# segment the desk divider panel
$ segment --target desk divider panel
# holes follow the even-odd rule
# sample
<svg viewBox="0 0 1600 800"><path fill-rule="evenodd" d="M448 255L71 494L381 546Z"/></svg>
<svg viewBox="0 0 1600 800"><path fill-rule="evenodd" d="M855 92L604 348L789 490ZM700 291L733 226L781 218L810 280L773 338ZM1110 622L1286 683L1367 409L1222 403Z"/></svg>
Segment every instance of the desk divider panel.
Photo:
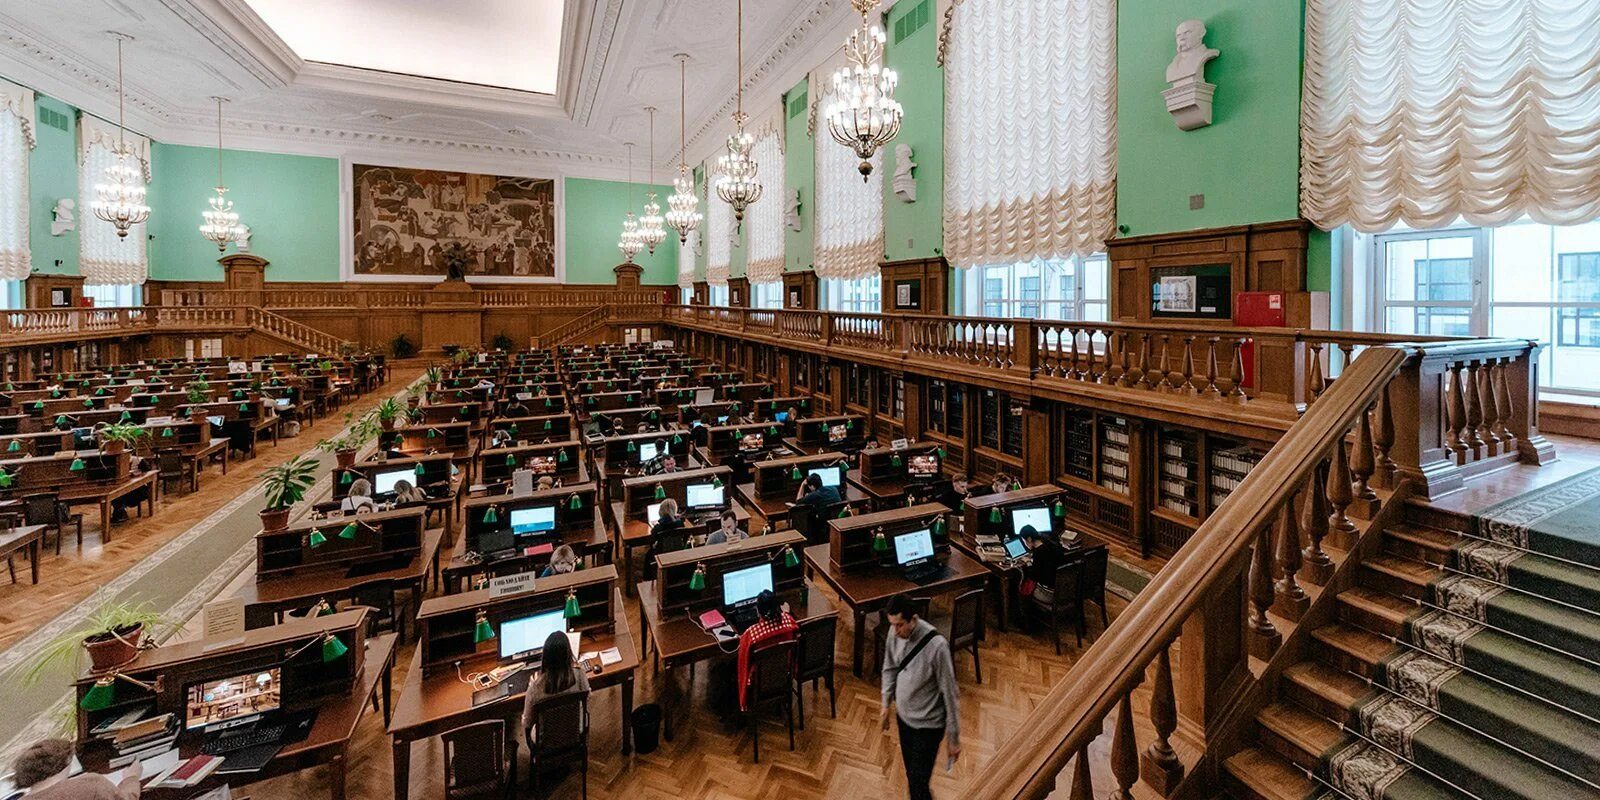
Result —
<svg viewBox="0 0 1600 800"><path fill-rule="evenodd" d="M350 487L356 478L364 478L375 483L375 475L401 469L409 469L414 475L408 479L414 486L421 487L450 482L452 478L451 472L454 456L444 453L402 458L391 458L384 460L370 460L357 463L347 470L334 468L335 480L333 490L333 499L341 500L348 495Z"/></svg>
<svg viewBox="0 0 1600 800"><path fill-rule="evenodd" d="M128 479L131 469L131 454L126 451L114 454L86 451L76 452L69 450L45 456L0 460L0 489L22 494L38 490L59 490L67 487L96 483L119 483Z"/></svg>
<svg viewBox="0 0 1600 800"><path fill-rule="evenodd" d="M898 450L885 446L874 446L863 449L859 456L859 466L862 478L872 480L887 480L907 477L907 462L912 456L933 455L937 456L940 445L934 442L916 442ZM938 479L942 473L942 458L939 472L933 479Z"/></svg>
<svg viewBox="0 0 1600 800"><path fill-rule="evenodd" d="M385 511L303 521L284 530L257 533L256 582L261 582L301 572L325 570L341 571L359 562L398 557L414 558L421 552L425 521L425 508L416 506Z"/></svg>
<svg viewBox="0 0 1600 800"><path fill-rule="evenodd" d="M686 431L664 430L607 437L591 445L592 450L609 465L637 465L640 446L647 443L660 445L665 444L665 453L681 457L688 455L691 446L690 437ZM658 445L658 457L661 452Z"/></svg>
<svg viewBox="0 0 1600 800"><path fill-rule="evenodd" d="M709 427L707 437L707 451L720 457L733 453L739 449L741 441L746 435L759 434L762 438L761 449L771 449L782 447L783 426L772 422L753 422L730 425Z"/></svg>
<svg viewBox="0 0 1600 800"><path fill-rule="evenodd" d="M849 468L848 457L839 453L823 453L815 455L792 456L750 463L756 496L763 498L792 497L798 489L809 469L838 465L846 472Z"/></svg>
<svg viewBox="0 0 1600 800"><path fill-rule="evenodd" d="M605 565L535 580L533 591L494 598L489 588L423 600L417 617L423 672L427 675L450 669L457 662L498 658L498 641L502 625L507 621L556 609L575 610L568 597L575 601L576 616L567 616L569 630L583 631L612 630L614 626L613 604L618 573L614 565ZM480 612L495 636L478 642L478 623Z"/></svg>
<svg viewBox="0 0 1600 800"><path fill-rule="evenodd" d="M657 595L661 617L683 612L694 613L721 605L723 577L726 573L766 562L773 565L774 592L800 588L804 581L804 567L799 554L806 544L805 537L798 532L786 530L725 544L709 545L657 555ZM695 571L703 570L704 586L696 589Z"/></svg>
<svg viewBox="0 0 1600 800"><path fill-rule="evenodd" d="M838 425L845 425L846 433L843 445L858 445L864 441L866 425L864 417L854 414L846 414L818 417L812 417L799 420L796 425L796 438L800 444L810 446L829 445L828 434L831 428Z"/></svg>
<svg viewBox="0 0 1600 800"><path fill-rule="evenodd" d="M634 390L590 392L577 391L579 409L589 413L605 412L637 407L642 404L642 392Z"/></svg>
<svg viewBox="0 0 1600 800"><path fill-rule="evenodd" d="M451 403L426 404L418 407L422 414L421 423L432 424L451 422L477 422L481 417L481 405L476 403Z"/></svg>
<svg viewBox="0 0 1600 800"><path fill-rule="evenodd" d="M523 468L533 469L536 475L570 476L580 474L582 443L569 439L488 449L479 452L477 478L480 483L496 483L508 481L516 470Z"/></svg>
<svg viewBox="0 0 1600 800"><path fill-rule="evenodd" d="M591 414L591 419L598 421L601 417L610 420L614 431L632 431L641 423L646 423L650 428L660 429L662 421L662 413L659 406L652 405L645 406L598 411Z"/></svg>
<svg viewBox="0 0 1600 800"><path fill-rule="evenodd" d="M911 507L894 509L830 520L830 559L840 570L855 570L893 562L893 539L895 535L926 527L930 529L936 553L945 555L949 549L949 531L948 508L938 503L926 503ZM875 541L880 532L884 537L884 550L875 550Z"/></svg>
<svg viewBox="0 0 1600 800"><path fill-rule="evenodd" d="M1055 534L1061 533L1066 510L1060 499L1066 489L1052 484L1026 487L1022 489L967 498L965 502L964 528L969 537L981 535L1007 537L1012 533L1012 510L1022 507L1043 506L1050 510L1050 517Z"/></svg>
<svg viewBox="0 0 1600 800"><path fill-rule="evenodd" d="M687 403L678 405L678 418L681 425L688 426L693 422L697 420L707 425L713 425L720 416L736 417L739 404L732 401L715 401L708 403ZM695 390L683 390L689 392L691 398Z"/></svg>
<svg viewBox="0 0 1600 800"><path fill-rule="evenodd" d="M747 406L759 399L773 396L774 390L771 384L764 382L742 382L738 383L725 383L719 387L719 399L729 400L739 402Z"/></svg>
<svg viewBox="0 0 1600 800"><path fill-rule="evenodd" d="M431 452L450 452L464 455L474 442L471 422L443 422L443 423L399 426L390 432L380 433L380 442L386 446L391 442L396 442L400 451L410 454L427 454Z"/></svg>
<svg viewBox="0 0 1600 800"><path fill-rule="evenodd" d="M474 551L478 536L482 533L510 529L510 511L553 504L555 511L555 532L561 536L577 532L593 532L597 499L595 482L588 482L520 495L506 494L472 498L465 501L463 505L467 550Z"/></svg>
<svg viewBox="0 0 1600 800"><path fill-rule="evenodd" d="M810 397L796 396L784 396L758 399L754 401L754 412L757 419L762 420L773 420L776 413L795 409L802 418L812 410L812 401ZM792 418L788 421L792 423L798 422L798 418Z"/></svg>
<svg viewBox="0 0 1600 800"><path fill-rule="evenodd" d="M543 404L535 404L540 412L531 416L517 416L499 417L492 420L489 425L490 434L503 430L508 432L514 441L542 441L547 439L563 441L571 438L574 430L572 417L565 412L543 413ZM552 396L543 399L559 400L564 404L564 398Z"/></svg>
<svg viewBox="0 0 1600 800"><path fill-rule="evenodd" d="M720 481L724 489L724 507L731 507L731 468L723 466L629 478L623 480L624 509L628 517L644 517L647 507L669 497L675 499L682 507L686 502L687 486L693 484ZM662 491L658 498L656 490L658 486Z"/></svg>

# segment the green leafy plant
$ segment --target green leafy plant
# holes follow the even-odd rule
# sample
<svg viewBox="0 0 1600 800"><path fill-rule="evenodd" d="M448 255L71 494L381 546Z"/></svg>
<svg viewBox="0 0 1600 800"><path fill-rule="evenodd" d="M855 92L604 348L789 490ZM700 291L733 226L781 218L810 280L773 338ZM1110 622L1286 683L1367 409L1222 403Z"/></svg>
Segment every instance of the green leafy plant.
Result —
<svg viewBox="0 0 1600 800"><path fill-rule="evenodd" d="M27 664L23 677L23 685L34 686L46 672L59 668L66 668L74 676L78 670L85 640L142 625L146 636L158 638L165 632L176 630L180 623L157 611L147 602L119 601L108 597L92 610L81 623L61 633L37 651Z"/></svg>
<svg viewBox="0 0 1600 800"><path fill-rule="evenodd" d="M356 450L376 435L378 428L375 417L369 414L357 420L353 412L345 414L345 423L346 431L341 435L321 440L317 443L317 447L325 452L333 453Z"/></svg>
<svg viewBox="0 0 1600 800"><path fill-rule="evenodd" d="M496 350L509 352L515 349L515 342L510 336L503 332L501 332L494 337L491 342L491 347Z"/></svg>
<svg viewBox="0 0 1600 800"><path fill-rule="evenodd" d="M391 341L390 346L393 356L398 359L404 359L414 357L417 352L416 346L408 337L405 333L400 333Z"/></svg>
<svg viewBox="0 0 1600 800"><path fill-rule="evenodd" d="M452 353L450 356L451 361L457 365L461 365L470 361L474 358L474 354L469 350L465 348L461 348Z"/></svg>
<svg viewBox="0 0 1600 800"><path fill-rule="evenodd" d="M381 422L392 422L399 418L404 409L400 402L393 397L389 397L377 406L374 413Z"/></svg>
<svg viewBox="0 0 1600 800"><path fill-rule="evenodd" d="M424 378L424 389L438 385L442 380L442 370L438 367L434 366L429 368L425 371Z"/></svg>
<svg viewBox="0 0 1600 800"><path fill-rule="evenodd" d="M95 433L104 441L110 441L119 442L131 446L150 436L149 430L142 426L130 423L111 423L100 426Z"/></svg>
<svg viewBox="0 0 1600 800"><path fill-rule="evenodd" d="M187 399L190 404L201 404L210 402L213 398L211 387L207 381L201 378L197 378L186 384Z"/></svg>
<svg viewBox="0 0 1600 800"><path fill-rule="evenodd" d="M274 467L269 468L263 473L261 484L265 492L268 509L288 509L303 499L306 493L316 481L316 472L320 464L318 460L308 455L302 455Z"/></svg>

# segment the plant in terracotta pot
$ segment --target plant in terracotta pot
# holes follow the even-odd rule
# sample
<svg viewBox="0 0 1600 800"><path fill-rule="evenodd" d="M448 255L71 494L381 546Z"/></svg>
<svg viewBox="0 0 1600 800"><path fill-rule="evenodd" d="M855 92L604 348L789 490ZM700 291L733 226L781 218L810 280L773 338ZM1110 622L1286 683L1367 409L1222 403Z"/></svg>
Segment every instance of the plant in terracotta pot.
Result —
<svg viewBox="0 0 1600 800"><path fill-rule="evenodd" d="M319 441L317 447L325 452L335 454L337 466L341 469L346 469L353 465L356 454L362 445L376 434L377 428L372 416L367 416L357 420L352 412L345 415L346 431L340 435Z"/></svg>
<svg viewBox="0 0 1600 800"><path fill-rule="evenodd" d="M260 512L263 531L277 531L287 527L289 513L292 507L304 498L306 493L316 480L316 471L321 464L318 460L308 455L302 455L265 471L261 481L266 497L266 508Z"/></svg>
<svg viewBox="0 0 1600 800"><path fill-rule="evenodd" d="M142 426L130 423L112 423L102 425L96 432L99 439L101 452L108 455L113 455L121 452L131 446L135 446L149 436L149 431Z"/></svg>
<svg viewBox="0 0 1600 800"><path fill-rule="evenodd" d="M196 378L188 383L185 388L187 401L190 405L190 416L193 421L199 423L204 422L208 413L203 404L209 403L214 399L211 388L208 382L201 378Z"/></svg>
<svg viewBox="0 0 1600 800"><path fill-rule="evenodd" d="M165 631L178 628L177 623L148 604L123 601L107 598L85 617L81 623L61 633L38 650L27 666L23 678L24 685L34 685L48 670L64 668L75 676L79 666L79 652L87 653L93 670L97 673L105 673L130 662L147 642Z"/></svg>
<svg viewBox="0 0 1600 800"><path fill-rule="evenodd" d="M375 411L378 421L383 431L392 431L404 410L399 401L391 396L378 405Z"/></svg>

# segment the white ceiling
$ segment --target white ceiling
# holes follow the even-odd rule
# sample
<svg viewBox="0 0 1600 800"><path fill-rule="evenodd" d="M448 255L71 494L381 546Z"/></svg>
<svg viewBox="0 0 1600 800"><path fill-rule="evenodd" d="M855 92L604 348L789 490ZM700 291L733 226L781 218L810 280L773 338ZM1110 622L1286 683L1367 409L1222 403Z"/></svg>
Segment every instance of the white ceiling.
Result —
<svg viewBox="0 0 1600 800"><path fill-rule="evenodd" d="M511 174L619 177L624 174L624 142L635 142L635 165L643 179L647 106L656 106L656 179L665 182L678 147L678 52L688 53L688 133L691 164L713 152L731 127L734 86L734 0L0 0L0 75L110 120L116 114L114 30L136 37L125 45L129 127L164 142L211 146L216 137L214 96L229 97L225 135L229 147L337 156L404 165L498 171ZM759 111L838 47L857 20L847 0L745 0L746 107ZM311 13L328 41L349 37L342 64L320 62L300 28L275 16L284 10ZM530 35L550 36L560 43L535 56L555 63L554 83L529 91L540 79L523 42ZM383 52L365 41L378 36L409 41L407 61L369 69ZM385 18L362 21L343 16L352 8ZM450 52L473 54L471 60L446 56ZM477 57L507 53L505 61Z"/></svg>
<svg viewBox="0 0 1600 800"><path fill-rule="evenodd" d="M476 0L472 2L440 2L429 0L246 0L247 4L301 59L328 64L549 94L556 90L561 41L564 0Z"/></svg>

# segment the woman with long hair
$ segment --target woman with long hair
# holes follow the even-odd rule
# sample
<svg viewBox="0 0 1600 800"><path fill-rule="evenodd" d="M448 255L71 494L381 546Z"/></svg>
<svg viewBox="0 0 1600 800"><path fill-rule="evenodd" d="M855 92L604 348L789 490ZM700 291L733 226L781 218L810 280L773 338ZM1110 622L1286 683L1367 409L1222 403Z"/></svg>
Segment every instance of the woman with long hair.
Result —
<svg viewBox="0 0 1600 800"><path fill-rule="evenodd" d="M537 705L545 699L568 693L589 693L590 687L584 669L575 659L567 633L556 631L547 636L542 653L542 661L538 674L530 681L526 694L522 718L523 728L530 738L535 721L534 712Z"/></svg>

